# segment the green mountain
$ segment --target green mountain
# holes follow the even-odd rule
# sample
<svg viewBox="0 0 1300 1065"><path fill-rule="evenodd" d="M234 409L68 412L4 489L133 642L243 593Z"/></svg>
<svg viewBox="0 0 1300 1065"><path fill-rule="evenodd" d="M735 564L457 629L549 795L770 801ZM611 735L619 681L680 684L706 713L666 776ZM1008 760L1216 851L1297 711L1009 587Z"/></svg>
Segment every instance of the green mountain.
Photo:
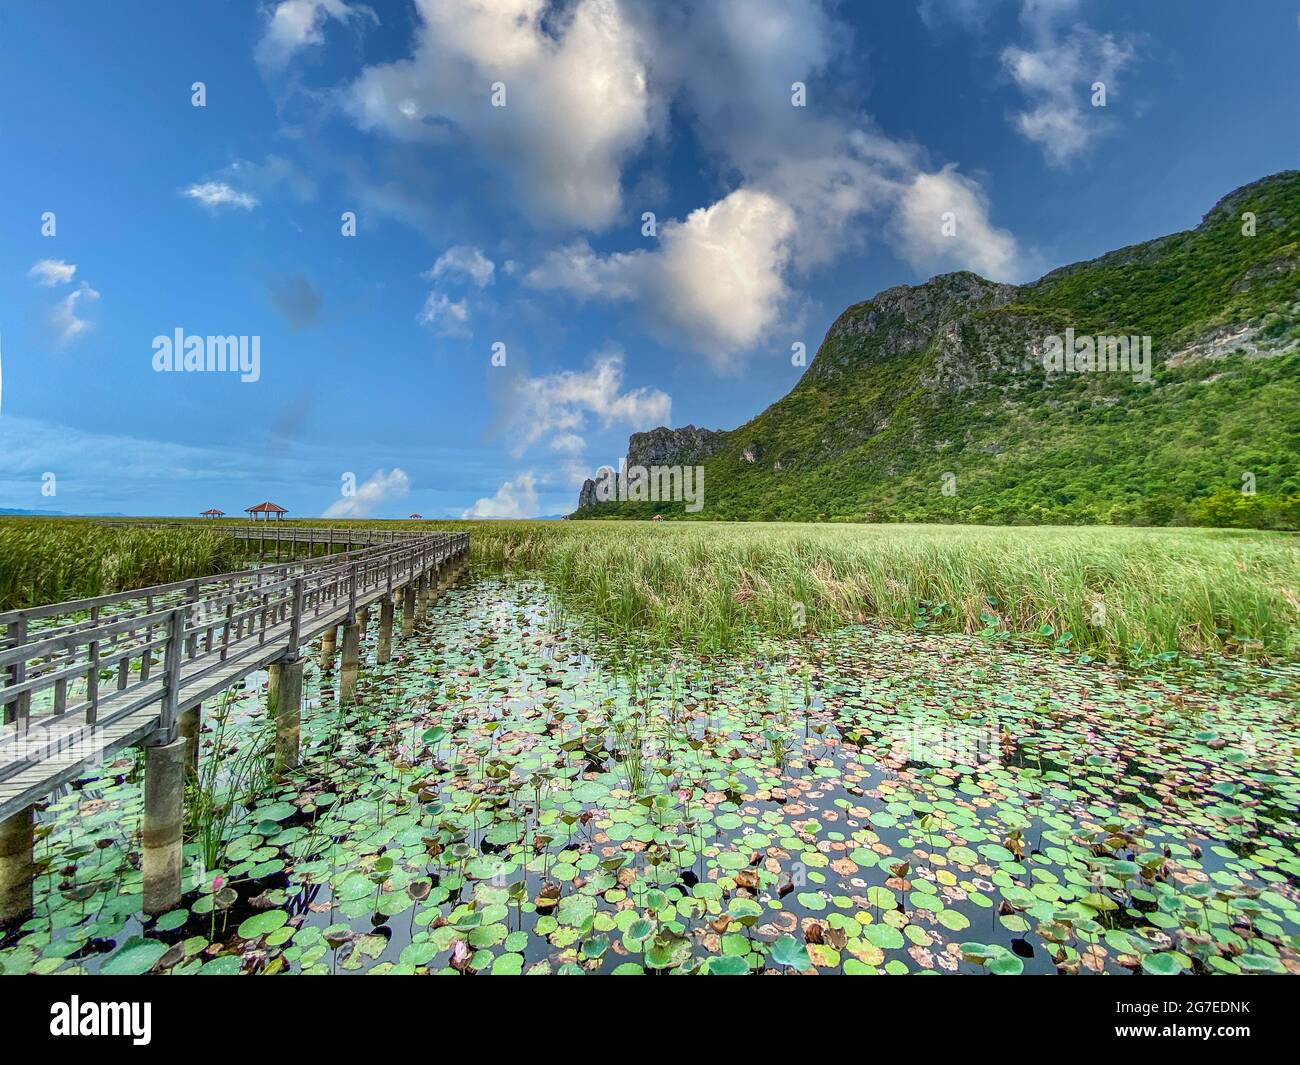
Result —
<svg viewBox="0 0 1300 1065"><path fill-rule="evenodd" d="M994 283L967 271L943 275L917 286L897 286L842 312L792 392L736 430L658 429L631 437L628 465L704 463L704 507L688 515L680 502L596 502L593 483L585 485L576 517L693 517L705 519L1165 524L1300 528L1300 171L1285 171L1238 189L1216 204L1197 227L1058 269L1023 287ZM1150 351L1149 375L1142 372L1143 337ZM1118 336L1131 346L1127 365L1122 354ZM1079 354L1065 366L1070 340Z"/></svg>

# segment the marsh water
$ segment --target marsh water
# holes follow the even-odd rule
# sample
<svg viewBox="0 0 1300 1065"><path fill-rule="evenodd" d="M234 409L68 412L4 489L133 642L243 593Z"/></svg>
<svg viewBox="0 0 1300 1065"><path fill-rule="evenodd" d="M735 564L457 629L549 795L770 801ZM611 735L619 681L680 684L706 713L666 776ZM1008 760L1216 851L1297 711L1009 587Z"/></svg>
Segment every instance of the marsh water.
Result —
<svg viewBox="0 0 1300 1065"><path fill-rule="evenodd" d="M746 972L1295 972L1299 925L1300 669L1211 663L1137 674L1008 640L857 626L720 660L638 650L565 616L539 580L487 574L451 588L386 667L366 665L356 705L339 708L332 673L308 667L301 767L285 781L270 781L262 677L204 711L203 768L192 787L184 908L145 922L139 916L140 756L127 751L50 802L39 816L37 915L0 945L5 972Z"/></svg>

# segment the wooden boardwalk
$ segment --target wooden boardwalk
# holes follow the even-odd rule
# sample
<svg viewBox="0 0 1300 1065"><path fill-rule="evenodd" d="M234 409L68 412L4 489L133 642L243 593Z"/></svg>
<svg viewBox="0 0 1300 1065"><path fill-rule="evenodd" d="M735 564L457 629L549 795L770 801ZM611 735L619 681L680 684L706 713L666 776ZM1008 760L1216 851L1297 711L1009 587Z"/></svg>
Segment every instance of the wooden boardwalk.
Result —
<svg viewBox="0 0 1300 1065"><path fill-rule="evenodd" d="M148 751L170 751L186 742L177 731L190 718L188 759L195 757L198 707L255 671L271 666L281 702L269 708L278 719L277 765L296 763L303 645L323 635L332 652L336 630L342 625L342 698L353 695L359 662L360 630L378 604L380 661L390 653L395 608L401 602L403 635L412 630L416 613L436 597L438 585L468 561L468 534L393 534L385 530L292 527L280 530L279 544L324 546L328 553L321 557L0 614L0 674L8 678L0 693L0 923L12 920L30 901L30 883L21 898L13 893L29 856L33 805L123 747L143 743ZM242 539L268 541L248 526L216 526ZM163 905L174 896L167 867L163 895L155 893L154 904ZM146 760L146 863L148 868L150 807ZM149 875L146 869L146 909L151 911ZM170 808L161 815L175 819L181 812Z"/></svg>

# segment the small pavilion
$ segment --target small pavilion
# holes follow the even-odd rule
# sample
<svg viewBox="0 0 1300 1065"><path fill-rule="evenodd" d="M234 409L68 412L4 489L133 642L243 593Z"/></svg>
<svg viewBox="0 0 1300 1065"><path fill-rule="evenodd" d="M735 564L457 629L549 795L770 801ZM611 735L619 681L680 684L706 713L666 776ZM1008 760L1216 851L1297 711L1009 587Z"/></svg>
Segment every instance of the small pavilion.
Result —
<svg viewBox="0 0 1300 1065"><path fill-rule="evenodd" d="M260 517L266 520L281 520L282 516L288 513L286 509L268 501L266 501L245 509L251 520L255 521Z"/></svg>
<svg viewBox="0 0 1300 1065"><path fill-rule="evenodd" d="M409 520L423 520L423 516L418 513L413 513L409 516Z"/></svg>
<svg viewBox="0 0 1300 1065"><path fill-rule="evenodd" d="M215 508L211 508L201 513L200 517L213 519L225 517L225 513L219 509Z"/></svg>

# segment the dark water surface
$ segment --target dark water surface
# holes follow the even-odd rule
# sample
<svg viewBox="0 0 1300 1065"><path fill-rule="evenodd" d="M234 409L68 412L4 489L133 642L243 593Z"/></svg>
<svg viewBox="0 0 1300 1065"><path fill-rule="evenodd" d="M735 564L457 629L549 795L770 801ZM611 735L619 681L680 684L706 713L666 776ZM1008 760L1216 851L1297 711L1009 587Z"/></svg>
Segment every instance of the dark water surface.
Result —
<svg viewBox="0 0 1300 1065"><path fill-rule="evenodd" d="M700 971L939 972L1294 972L1299 925L1297 835L1300 669L1218 668L1139 676L1040 650L962 637L858 628L725 661L638 655L564 629L539 581L486 578L450 590L389 667L364 670L359 705L339 710L331 676L309 667L301 769L283 785L254 779L266 769L262 677L220 709L205 706L206 793L231 809L218 843L189 842L186 908L144 925L139 920L139 765L130 751L49 805L40 818L38 915L0 948L3 971L340 972Z"/></svg>

